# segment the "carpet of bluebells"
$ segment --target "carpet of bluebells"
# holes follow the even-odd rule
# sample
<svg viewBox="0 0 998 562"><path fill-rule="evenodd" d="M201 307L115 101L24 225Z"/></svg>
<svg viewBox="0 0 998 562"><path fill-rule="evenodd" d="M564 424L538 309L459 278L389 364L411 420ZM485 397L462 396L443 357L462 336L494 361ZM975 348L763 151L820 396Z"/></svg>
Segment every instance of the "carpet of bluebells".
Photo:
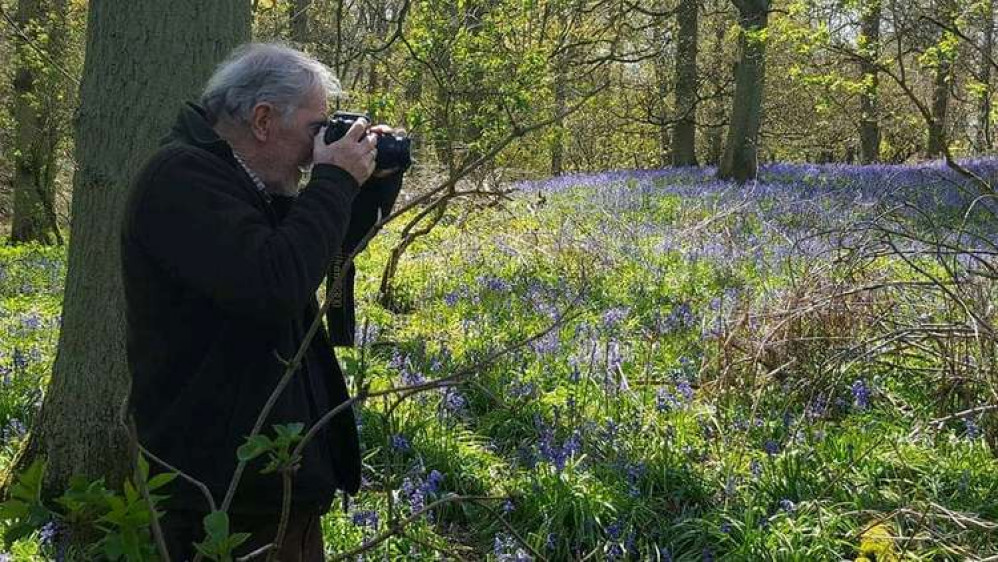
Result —
<svg viewBox="0 0 998 562"><path fill-rule="evenodd" d="M366 559L611 560L963 560L998 555L998 462L987 440L987 410L998 390L985 345L954 336L969 316L924 279L939 277L940 263L919 250L948 241L998 244L990 200L976 201L967 181L941 166L858 167L783 165L764 166L758 182L741 186L715 181L712 168L609 173L518 184L518 194L502 208L461 209L410 248L397 279L398 311L373 304L379 273L398 231L390 229L359 259L359 347L340 353L353 387L400 388L460 374L456 384L409 396L372 398L358 409L366 460L362 493L324 518L329 552L355 550L405 521L399 533L354 557ZM1 468L5 465L37 409L53 358L65 264L59 249L0 248L0 376ZM971 273L992 254L956 252L950 264ZM966 165L984 179L998 178L998 161L973 161ZM991 302L996 292L985 276L977 276L973 289Z"/></svg>

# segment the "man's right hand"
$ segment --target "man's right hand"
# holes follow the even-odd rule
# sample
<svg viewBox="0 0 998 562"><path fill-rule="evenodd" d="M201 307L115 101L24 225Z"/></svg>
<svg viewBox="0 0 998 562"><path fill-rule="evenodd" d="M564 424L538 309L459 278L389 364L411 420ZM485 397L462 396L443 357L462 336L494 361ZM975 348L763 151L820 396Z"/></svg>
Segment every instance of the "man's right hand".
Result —
<svg viewBox="0 0 998 562"><path fill-rule="evenodd" d="M375 162L377 138L375 134L367 132L369 124L365 119L357 119L341 139L328 145L324 142L325 126L321 129L314 139L313 156L313 164L330 164L340 167L352 175L361 186L371 175L375 168Z"/></svg>

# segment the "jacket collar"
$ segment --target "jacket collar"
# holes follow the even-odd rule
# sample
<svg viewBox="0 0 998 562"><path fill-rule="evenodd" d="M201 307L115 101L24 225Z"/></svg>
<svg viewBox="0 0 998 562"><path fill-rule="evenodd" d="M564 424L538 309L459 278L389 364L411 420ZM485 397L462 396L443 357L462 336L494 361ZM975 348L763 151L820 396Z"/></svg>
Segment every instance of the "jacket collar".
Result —
<svg viewBox="0 0 998 562"><path fill-rule="evenodd" d="M219 136L208 121L207 115L203 107L188 101L180 110L171 131L162 140L162 144L173 142L180 142L200 148L218 156L232 165L245 179L239 183L251 191L261 204L273 224L279 222L280 218L271 206L268 194L257 189L255 183L248 173L238 162L229 143Z"/></svg>
<svg viewBox="0 0 998 562"><path fill-rule="evenodd" d="M163 140L163 144L175 141L184 142L213 153L227 160L235 161L230 145L215 132L208 120L205 110L201 106L187 101L181 109L170 132Z"/></svg>

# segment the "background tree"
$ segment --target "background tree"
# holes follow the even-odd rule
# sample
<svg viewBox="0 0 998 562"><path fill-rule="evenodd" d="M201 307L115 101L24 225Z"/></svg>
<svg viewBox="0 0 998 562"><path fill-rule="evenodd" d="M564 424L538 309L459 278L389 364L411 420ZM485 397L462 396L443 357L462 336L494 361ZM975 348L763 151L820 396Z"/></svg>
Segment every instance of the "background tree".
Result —
<svg viewBox="0 0 998 562"><path fill-rule="evenodd" d="M931 120L928 127L926 157L933 158L944 154L947 137L951 85L953 81L952 72L959 42L957 38L950 32L943 28L937 28L933 31L938 35L937 45L928 51L927 56L931 58L929 63L935 68L931 107ZM954 0L938 0L934 7L943 27L952 27L956 17L956 6Z"/></svg>
<svg viewBox="0 0 998 562"><path fill-rule="evenodd" d="M93 479L101 477L116 487L128 473L125 435L120 416L128 385L124 343L123 293L120 278L119 233L123 207L131 177L170 126L181 101L196 97L213 68L231 49L249 38L250 20L249 4L242 0L195 1L175 2L166 11L157 0L94 0L90 3L86 52L76 138L78 170L76 174L62 328L50 385L22 461L40 454L47 458L47 489L62 490L71 474ZM177 72L178 61L184 61L183 72Z"/></svg>
<svg viewBox="0 0 998 562"><path fill-rule="evenodd" d="M880 30L882 9L880 0L869 0L861 5L861 24L859 46L864 58L860 63L860 68L862 88L860 113L860 162L866 164L878 162L880 158L879 152L881 139L879 117L879 72L875 61L880 55Z"/></svg>
<svg viewBox="0 0 998 562"><path fill-rule="evenodd" d="M725 151L717 174L723 179L732 179L741 182L757 177L758 140L762 117L762 107L765 82L765 66L767 31L769 16L769 0L731 0L738 11L738 19L741 30L739 37L740 59L735 69L735 89Z"/></svg>
<svg viewBox="0 0 998 562"><path fill-rule="evenodd" d="M678 24L676 63L676 123L672 137L672 165L677 166L696 166L698 162L696 152L696 113L698 102L698 76L697 61L699 37L699 0L680 0L676 11Z"/></svg>
<svg viewBox="0 0 998 562"><path fill-rule="evenodd" d="M67 5L66 0L19 0L14 25L17 29L16 55L17 67L14 82L14 117L16 121L16 140L14 152L14 211L11 242L36 241L49 244L62 242L56 209L57 146L66 127L60 101L67 97L64 93L75 85L62 74L56 61L61 60L67 42L66 31Z"/></svg>

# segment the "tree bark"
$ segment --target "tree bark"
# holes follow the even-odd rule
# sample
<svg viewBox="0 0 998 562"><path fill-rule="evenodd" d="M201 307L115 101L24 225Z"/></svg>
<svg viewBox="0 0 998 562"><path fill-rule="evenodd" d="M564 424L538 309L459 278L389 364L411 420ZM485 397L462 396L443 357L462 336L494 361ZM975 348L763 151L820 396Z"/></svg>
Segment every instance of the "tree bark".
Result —
<svg viewBox="0 0 998 562"><path fill-rule="evenodd" d="M741 33L739 41L741 56L735 68L735 91L725 150L718 172L719 179L732 179L739 182L755 179L757 172L758 137L761 122L765 77L765 54L766 40L760 36L768 26L769 0L732 0L738 10Z"/></svg>
<svg viewBox="0 0 998 562"><path fill-rule="evenodd" d="M308 41L308 33L309 15L308 11L312 3L312 0L293 0L289 6L289 12L288 16L290 20L291 40L298 45L302 45Z"/></svg>
<svg viewBox="0 0 998 562"><path fill-rule="evenodd" d="M949 93L953 62L947 53L940 53L933 82L933 87L931 111L932 119L929 124L926 154L927 158L937 158L943 155L948 144L947 136L949 104ZM951 4L952 0L941 0L937 5L939 16L946 25L952 25L953 13L954 6ZM945 33L940 31L938 39L943 40Z"/></svg>
<svg viewBox="0 0 998 562"><path fill-rule="evenodd" d="M674 166L698 166L696 151L696 118L698 82L697 60L699 32L698 27L698 0L681 0L677 12L678 28L676 66L676 100L675 105L677 120L672 137L672 162Z"/></svg>
<svg viewBox="0 0 998 562"><path fill-rule="evenodd" d="M724 123L727 118L727 105L726 96L721 95L722 86L720 78L724 75L725 59L724 53L726 24L723 20L713 22L712 53L710 67L711 87L714 93L709 99L707 112L709 116L709 123L707 131L707 143L706 163L713 166L719 165L723 154L723 146ZM717 6L711 5L709 9L716 11Z"/></svg>
<svg viewBox="0 0 998 562"><path fill-rule="evenodd" d="M59 102L59 92L72 87L61 74L53 70L25 40L16 42L17 67L14 82L14 116L16 123L14 161L14 210L10 242L25 242L34 241L46 244L62 243L56 210L56 149L61 137ZM66 41L66 0L19 0L16 18L18 27L32 43L41 48L54 60L61 61Z"/></svg>
<svg viewBox="0 0 998 562"><path fill-rule="evenodd" d="M861 28L862 48L864 58L860 64L860 70L864 84L864 88L860 98L861 109L860 126L860 159L862 164L869 164L880 162L879 152L881 137L879 122L879 73L875 62L880 52L880 32L882 9L881 0L873 0L862 7Z"/></svg>
<svg viewBox="0 0 998 562"><path fill-rule="evenodd" d="M87 42L77 128L76 158L79 166L74 181L72 220L62 326L51 381L28 447L18 465L39 454L47 458L46 490L52 494L64 489L71 474L91 479L103 477L109 486L119 486L130 470L125 430L120 415L129 384L124 341L124 303L119 260L119 230L130 179L167 131L183 99L195 98L217 63L250 35L250 4L244 0L184 0L164 4L158 0L92 0L89 7Z"/></svg>
<svg viewBox="0 0 998 562"><path fill-rule="evenodd" d="M984 87L984 91L980 101L978 112L978 125L976 139L976 148L979 153L987 153L991 151L993 146L993 133L991 125L991 116L993 97L993 88L991 82L991 63L989 58L993 56L995 23L994 18L994 8L992 0L982 0L981 11L983 42L982 48L985 54L981 57L980 68L980 81Z"/></svg>
<svg viewBox="0 0 998 562"><path fill-rule="evenodd" d="M554 62L554 109L556 116L564 113L567 102L567 66L568 62L567 54L563 52L556 56ZM553 126L553 137L551 147L551 176L559 176L563 173L564 147L564 118L559 118ZM565 26L566 18L562 18L562 25Z"/></svg>

